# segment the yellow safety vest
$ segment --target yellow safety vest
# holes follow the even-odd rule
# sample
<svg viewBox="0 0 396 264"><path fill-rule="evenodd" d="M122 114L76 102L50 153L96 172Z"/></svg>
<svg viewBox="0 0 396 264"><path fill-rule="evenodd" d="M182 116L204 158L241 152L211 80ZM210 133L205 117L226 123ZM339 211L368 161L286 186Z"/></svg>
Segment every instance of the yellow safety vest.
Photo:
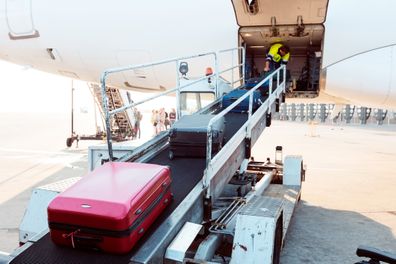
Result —
<svg viewBox="0 0 396 264"><path fill-rule="evenodd" d="M272 45L268 53L267 54L266 60L273 61L277 63L287 64L288 61L290 56L290 52L286 53L283 57L278 53L279 49L279 48L283 46L283 44L278 43Z"/></svg>

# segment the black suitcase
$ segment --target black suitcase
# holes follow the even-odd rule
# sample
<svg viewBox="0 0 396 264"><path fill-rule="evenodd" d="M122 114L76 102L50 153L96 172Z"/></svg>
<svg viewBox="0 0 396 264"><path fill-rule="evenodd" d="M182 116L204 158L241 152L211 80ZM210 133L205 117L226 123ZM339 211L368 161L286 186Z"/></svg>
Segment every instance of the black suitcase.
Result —
<svg viewBox="0 0 396 264"><path fill-rule="evenodd" d="M176 156L199 157L206 157L207 135L207 130L209 122L215 115L209 115L188 115L184 116L171 127L169 134L169 158L172 159ZM224 117L221 117L212 127L212 154L220 150L223 144L225 121Z"/></svg>

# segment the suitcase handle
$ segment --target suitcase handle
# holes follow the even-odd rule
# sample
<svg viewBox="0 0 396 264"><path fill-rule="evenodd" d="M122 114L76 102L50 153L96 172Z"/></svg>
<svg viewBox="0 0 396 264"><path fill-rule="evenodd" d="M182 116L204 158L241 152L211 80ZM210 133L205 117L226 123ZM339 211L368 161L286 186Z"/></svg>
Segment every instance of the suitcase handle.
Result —
<svg viewBox="0 0 396 264"><path fill-rule="evenodd" d="M94 237L86 235L75 235L74 237L75 241L81 242L80 241L88 242L97 243L104 241L102 237Z"/></svg>
<svg viewBox="0 0 396 264"><path fill-rule="evenodd" d="M101 237L95 237L87 235L80 235L80 234L74 236L74 240L75 246L76 244L78 248L87 249L91 249L98 250L101 248L97 245L103 241L103 238Z"/></svg>
<svg viewBox="0 0 396 264"><path fill-rule="evenodd" d="M104 240L103 239L102 237L86 235L87 234L79 234L80 230L81 229L77 229L77 230L68 234L62 234L65 239L69 238L71 239L72 247L75 248L83 248L98 249L100 248L96 245Z"/></svg>

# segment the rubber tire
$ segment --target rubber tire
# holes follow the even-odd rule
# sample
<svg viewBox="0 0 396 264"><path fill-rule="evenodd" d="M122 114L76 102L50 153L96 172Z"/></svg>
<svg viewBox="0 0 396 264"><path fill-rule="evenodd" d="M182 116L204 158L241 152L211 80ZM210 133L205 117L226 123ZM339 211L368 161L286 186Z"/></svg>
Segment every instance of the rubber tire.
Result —
<svg viewBox="0 0 396 264"><path fill-rule="evenodd" d="M73 138L69 137L71 138L67 138L66 143L67 147L71 147L73 143Z"/></svg>

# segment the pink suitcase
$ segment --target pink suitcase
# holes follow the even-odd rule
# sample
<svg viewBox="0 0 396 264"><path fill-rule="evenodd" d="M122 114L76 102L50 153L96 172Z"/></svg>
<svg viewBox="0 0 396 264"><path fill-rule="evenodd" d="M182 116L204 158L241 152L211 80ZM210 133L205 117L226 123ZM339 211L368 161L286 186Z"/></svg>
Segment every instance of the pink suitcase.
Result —
<svg viewBox="0 0 396 264"><path fill-rule="evenodd" d="M172 198L170 187L171 183L170 171L169 167L151 164L137 163L110 162L94 170L64 192L58 195L48 206L48 219L51 238L57 244L77 248L89 248L117 254L127 253L131 249L170 202Z"/></svg>

